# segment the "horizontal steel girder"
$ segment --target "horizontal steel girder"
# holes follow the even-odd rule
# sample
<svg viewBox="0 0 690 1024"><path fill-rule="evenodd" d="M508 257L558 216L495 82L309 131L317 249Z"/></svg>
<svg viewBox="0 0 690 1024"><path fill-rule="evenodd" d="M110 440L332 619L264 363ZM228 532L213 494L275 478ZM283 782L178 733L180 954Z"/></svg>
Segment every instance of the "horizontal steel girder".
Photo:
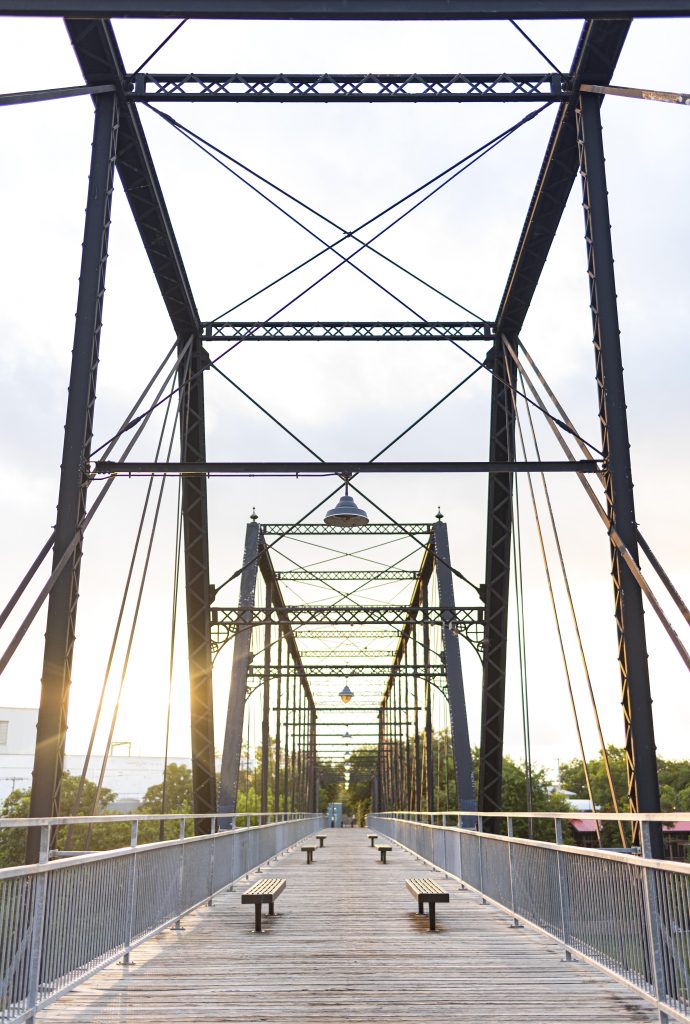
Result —
<svg viewBox="0 0 690 1024"><path fill-rule="evenodd" d="M423 321L387 322L342 321L334 322L231 322L215 321L202 324L204 341L237 341L246 339L291 341L296 340L334 340L338 341L363 340L446 340L453 339L466 341L474 339L491 340L494 335L494 325L488 322L478 321L427 322Z"/></svg>
<svg viewBox="0 0 690 1024"><path fill-rule="evenodd" d="M175 18L273 20L443 20L566 19L681 16L690 14L690 0L0 0L0 15L15 15L78 18Z"/></svg>
<svg viewBox="0 0 690 1024"><path fill-rule="evenodd" d="M356 650L349 648L346 649L324 649L323 651L311 650L301 651L302 660L312 659L337 658L335 659L351 658L354 656L365 656L370 659L375 658L386 659L391 662L396 652L388 649L379 650L368 648L363 648ZM345 635L341 632L338 637L342 640L345 639ZM308 671L310 666L305 664L305 670Z"/></svg>
<svg viewBox="0 0 690 1024"><path fill-rule="evenodd" d="M409 605L387 605L355 606L337 605L321 606L299 605L281 609L217 607L211 609L211 628L227 628L234 631L240 626L252 628L269 624L277 626L289 623L294 630L301 625L314 624L349 626L353 625L382 624L392 626L401 626L413 620L420 624L426 622L432 626L447 624L465 625L483 622L483 607L479 606L447 608L429 606L425 615L422 609L411 609Z"/></svg>
<svg viewBox="0 0 690 1024"><path fill-rule="evenodd" d="M328 462L215 462L121 462L101 461L93 464L93 472L98 475L155 476L255 476L283 474L288 475L332 475L351 476L364 473L371 474L391 473L398 474L439 473L503 474L507 472L548 473L600 473L602 468L596 460L554 460L550 461L432 462L362 462L350 461Z"/></svg>
<svg viewBox="0 0 690 1024"><path fill-rule="evenodd" d="M299 626L321 624L328 626L338 625L350 633L350 629L359 625L386 625L399 631L416 616L416 621L437 626L447 623L481 652L483 639L483 606L450 608L428 607L426 617L420 609L411 609L409 605L399 606L307 606L301 605L267 610L261 607L247 608L211 608L211 636L214 655L241 629L265 626L269 621L273 626L289 624L298 639L302 637Z"/></svg>
<svg viewBox="0 0 690 1024"><path fill-rule="evenodd" d="M358 640L364 640L381 639L389 641L398 636L398 632L393 626L387 629L371 630L359 630L355 631L348 625L346 634L343 630L311 629L300 629L297 635L300 640L307 639L336 639L341 641L348 638ZM315 656L315 651L310 653ZM304 657L308 656L305 651Z"/></svg>
<svg viewBox="0 0 690 1024"><path fill-rule="evenodd" d="M570 97L571 82L560 75L550 73L528 74L493 73L489 74L244 74L147 73L134 74L129 80L132 88L129 98L135 101L175 103L186 102L296 102L301 103L386 102L558 102Z"/></svg>
<svg viewBox="0 0 690 1024"><path fill-rule="evenodd" d="M276 572L276 579L283 581L302 581L307 582L330 581L398 581L415 580L418 575L416 571L399 569L389 570L320 570L315 571L305 570L285 570Z"/></svg>
<svg viewBox="0 0 690 1024"><path fill-rule="evenodd" d="M391 665L355 664L318 664L303 666L308 677L382 677L389 678L391 674ZM421 679L426 674L424 669L421 665L416 673L412 667L405 668L401 667L396 670L395 676L412 678L416 676ZM445 676L445 668L442 664L429 665L429 675L436 677ZM263 666L258 664L249 666L248 676L263 677L266 671ZM270 678L285 678L286 672L284 667L270 665Z"/></svg>
<svg viewBox="0 0 690 1024"><path fill-rule="evenodd" d="M339 527L329 526L318 523L284 524L262 524L262 532L264 537L271 536L337 536L342 537L365 535L386 535L393 536L426 535L431 531L431 524L407 523L403 524L387 523L371 523L365 526L350 527L345 530Z"/></svg>

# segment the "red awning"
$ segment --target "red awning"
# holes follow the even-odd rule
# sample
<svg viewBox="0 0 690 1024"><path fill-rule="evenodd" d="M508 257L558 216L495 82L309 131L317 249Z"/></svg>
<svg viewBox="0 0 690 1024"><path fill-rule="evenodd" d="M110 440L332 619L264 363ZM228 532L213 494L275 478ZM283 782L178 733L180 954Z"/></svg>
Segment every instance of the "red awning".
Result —
<svg viewBox="0 0 690 1024"><path fill-rule="evenodd" d="M576 832L583 833L591 834L596 833L596 823L592 820L573 819L568 822Z"/></svg>

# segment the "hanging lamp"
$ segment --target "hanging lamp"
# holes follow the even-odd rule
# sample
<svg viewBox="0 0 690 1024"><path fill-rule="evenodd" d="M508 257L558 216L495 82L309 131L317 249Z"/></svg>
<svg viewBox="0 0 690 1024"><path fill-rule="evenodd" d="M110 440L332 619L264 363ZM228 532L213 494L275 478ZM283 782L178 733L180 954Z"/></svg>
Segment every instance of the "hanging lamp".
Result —
<svg viewBox="0 0 690 1024"><path fill-rule="evenodd" d="M348 685L345 685L338 695L344 704L348 703L353 699L354 695L353 691L349 687Z"/></svg>
<svg viewBox="0 0 690 1024"><path fill-rule="evenodd" d="M369 519L365 511L357 507L353 498L349 495L348 488L349 482L346 478L345 485L345 492L340 498L336 506L327 512L324 519L325 525L343 528L349 528L357 526L364 526L369 523Z"/></svg>

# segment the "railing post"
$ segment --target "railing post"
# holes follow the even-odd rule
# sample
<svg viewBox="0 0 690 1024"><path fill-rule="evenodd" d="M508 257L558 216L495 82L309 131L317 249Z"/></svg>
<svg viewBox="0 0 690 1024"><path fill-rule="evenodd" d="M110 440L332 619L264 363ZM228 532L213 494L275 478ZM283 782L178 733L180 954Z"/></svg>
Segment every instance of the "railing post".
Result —
<svg viewBox="0 0 690 1024"><path fill-rule="evenodd" d="M462 838L462 832L460 831L458 835L459 870L460 884L461 891L465 889L463 870ZM458 816L458 828L462 830L461 820L460 816Z"/></svg>
<svg viewBox="0 0 690 1024"><path fill-rule="evenodd" d="M514 855L512 839L514 835L513 822L513 818L507 817L507 833L509 840L508 846L509 856L510 900L511 898L511 911L513 915L513 919L512 928L521 928L522 926L515 915L515 904Z"/></svg>
<svg viewBox="0 0 690 1024"><path fill-rule="evenodd" d="M477 818L478 838L478 854L479 876L479 886L483 904L487 903L484 893L483 866L482 861L482 835L484 828L483 816L479 815Z"/></svg>
<svg viewBox="0 0 690 1024"><path fill-rule="evenodd" d="M641 824L641 839L643 863L643 869L646 919L655 993L658 1003L666 999L667 995L666 980L662 947L662 939L658 897L653 869L645 865L643 861L652 858L653 842L651 832L650 822L644 820ZM658 1011L660 1024L668 1024L669 1017L658 1004Z"/></svg>
<svg viewBox="0 0 690 1024"><path fill-rule="evenodd" d="M38 1003L40 982L40 974L45 916L47 877L46 871L35 875L35 886L31 932L31 946L28 983L27 1004L30 1014L27 1019L29 1024L33 1024ZM50 835L50 826L41 826L39 842L39 864L47 864L49 857Z"/></svg>
<svg viewBox="0 0 690 1024"><path fill-rule="evenodd" d="M138 819L131 823L130 847L133 849L128 873L127 892L127 919L124 956L120 963L124 966L131 966L130 956L134 925L134 917L137 857L136 852L138 840Z"/></svg>
<svg viewBox="0 0 690 1024"><path fill-rule="evenodd" d="M183 887L184 865L185 848L183 841L185 837L185 827L186 823L184 817L180 819L179 828L179 847L178 890L178 915L171 929L177 931L184 930L181 925Z"/></svg>
<svg viewBox="0 0 690 1024"><path fill-rule="evenodd" d="M566 962L572 960L571 953L568 947L570 943L570 919L567 880L565 873L562 853L558 848L556 852L559 892L559 897L562 929L565 957ZM554 821L557 846L563 845L562 820L557 818Z"/></svg>
<svg viewBox="0 0 690 1024"><path fill-rule="evenodd" d="M206 905L210 908L213 904L214 882L215 852L217 819L215 817L210 819L210 837L209 842L211 843L210 860L209 887L209 897Z"/></svg>

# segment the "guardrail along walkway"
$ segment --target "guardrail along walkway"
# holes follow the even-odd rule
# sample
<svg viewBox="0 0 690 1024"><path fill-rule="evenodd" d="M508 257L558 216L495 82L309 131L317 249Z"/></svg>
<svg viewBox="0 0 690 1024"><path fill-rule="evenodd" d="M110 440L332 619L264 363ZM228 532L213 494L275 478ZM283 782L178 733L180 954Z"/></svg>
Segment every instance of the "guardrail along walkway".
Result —
<svg viewBox="0 0 690 1024"><path fill-rule="evenodd" d="M659 1020L653 1008L623 986L583 963L565 962L559 944L527 929L511 929L510 918L423 863L394 844L385 866L366 838L367 829L328 830L324 848L315 851L313 864L307 865L300 844L216 899L212 908L204 908L183 919L184 931L167 930L133 950L131 967L112 964L36 1015L39 1024L97 1024L116 1020L121 1024L211 1024L215 1022L272 1023L343 1021L447 1022L505 1021L514 1024L616 1024ZM405 877L431 875L452 894L450 904L439 906L436 933L428 932L428 919L416 916L416 903L404 888ZM264 917L264 932L255 935L253 907L240 905L240 896L258 877L286 877L287 888L277 901L275 917Z"/></svg>

